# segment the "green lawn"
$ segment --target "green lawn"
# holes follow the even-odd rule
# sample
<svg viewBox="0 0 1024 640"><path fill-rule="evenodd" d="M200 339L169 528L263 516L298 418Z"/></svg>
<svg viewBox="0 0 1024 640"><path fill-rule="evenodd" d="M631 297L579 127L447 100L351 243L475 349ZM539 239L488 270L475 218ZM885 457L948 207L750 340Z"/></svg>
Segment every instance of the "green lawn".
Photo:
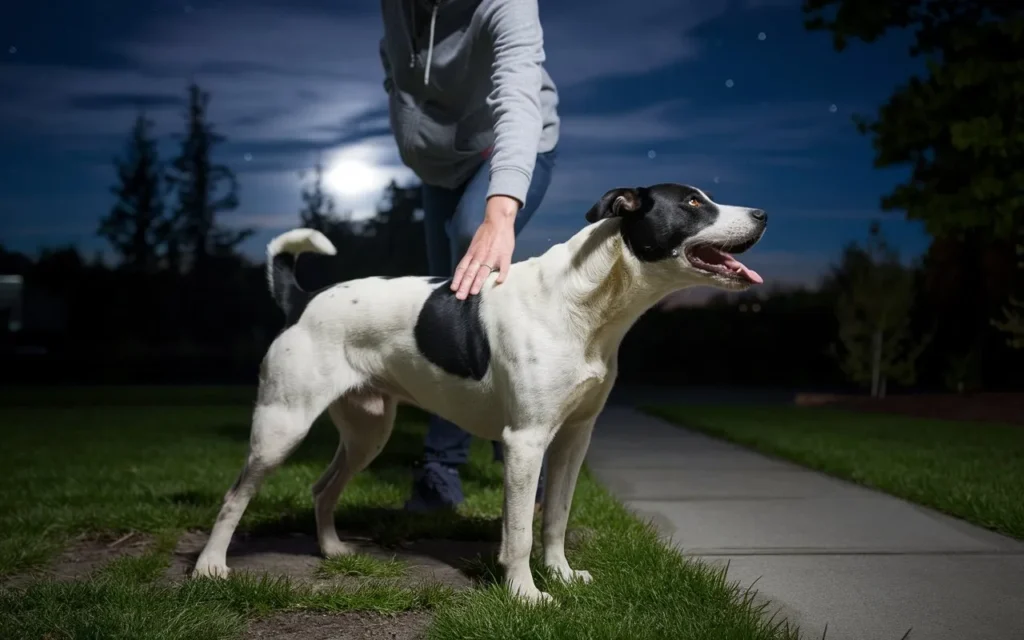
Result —
<svg viewBox="0 0 1024 640"><path fill-rule="evenodd" d="M464 591L401 580L404 562L359 556L320 563L317 576L345 576L336 586L320 590L279 576L234 572L229 580L169 581L164 576L179 536L189 529L209 530L223 495L238 473L247 445L252 389L104 389L0 392L0 532L0 585L13 576L17 580L0 587L0 638L204 639L241 637L249 623L284 612L427 612L431 618L428 637L437 639L564 638L794 639L797 633L769 617L772 612L726 582L722 572L688 560L662 545L651 528L635 520L585 473L577 490L571 527L586 532L570 550L570 562L593 573L593 584L566 586L537 575L538 585L554 594L558 606L531 608L511 599L494 577L494 558L480 559L481 586ZM501 497L501 468L490 460L490 444L476 441L464 478L468 500L458 515L412 516L398 510L410 486L410 465L422 446L422 414L405 411L386 450L345 492L336 515L343 531L357 531L388 547L409 539L498 540ZM244 516L241 529L256 535L300 532L310 536L314 530L309 488L331 459L337 438L329 422L320 421L302 447L267 482ZM79 579L18 581L19 575L46 565L74 536L85 533L119 537L133 531L156 541L142 556L120 558Z"/></svg>
<svg viewBox="0 0 1024 640"><path fill-rule="evenodd" d="M700 431L913 501L1018 539L1024 538L1024 427L986 423L963 423L819 408L779 407L691 407L648 407L648 412Z"/></svg>

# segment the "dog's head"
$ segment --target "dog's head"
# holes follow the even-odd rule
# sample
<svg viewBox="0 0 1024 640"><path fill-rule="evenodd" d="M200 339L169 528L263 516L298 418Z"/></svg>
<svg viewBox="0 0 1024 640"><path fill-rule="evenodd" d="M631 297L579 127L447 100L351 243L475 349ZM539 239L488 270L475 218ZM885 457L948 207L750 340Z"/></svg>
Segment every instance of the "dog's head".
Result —
<svg viewBox="0 0 1024 640"><path fill-rule="evenodd" d="M587 221L593 223L608 218L621 218L620 232L627 248L640 261L669 276L680 285L705 284L728 290L741 290L762 282L761 277L732 257L749 249L759 241L766 229L767 215L763 210L715 203L706 193L694 187L676 184L659 184L648 187L615 189L608 192L586 214Z"/></svg>

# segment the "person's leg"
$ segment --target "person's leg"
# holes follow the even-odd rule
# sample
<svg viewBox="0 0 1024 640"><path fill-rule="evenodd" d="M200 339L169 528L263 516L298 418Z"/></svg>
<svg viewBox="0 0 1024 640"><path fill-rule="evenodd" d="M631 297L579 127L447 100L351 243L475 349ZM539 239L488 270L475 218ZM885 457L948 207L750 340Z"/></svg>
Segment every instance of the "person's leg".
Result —
<svg viewBox="0 0 1024 640"><path fill-rule="evenodd" d="M464 500L457 466L465 463L468 452L470 435L453 424L432 414L428 421L428 426L421 463L414 473L412 495L404 507L413 511L425 511L453 507ZM424 185L423 190L424 228L429 276L450 277L452 273L448 226L462 194L462 189L452 190Z"/></svg>
<svg viewBox="0 0 1024 640"><path fill-rule="evenodd" d="M467 251L475 233L483 221L486 204L486 196L489 185L489 163L486 163L468 183L449 223L449 230L451 242L452 272ZM524 205L517 214L514 234L518 235L533 216L542 202L550 183L556 156L556 151L538 155L533 174ZM504 457L500 441L492 441L494 460L503 462ZM538 504L542 502L546 464L538 485L537 500ZM465 443L458 443L465 448L461 454L461 459L466 460L471 439L467 436ZM452 439L453 447L456 441Z"/></svg>
<svg viewBox="0 0 1024 640"><path fill-rule="evenodd" d="M461 189L452 190L424 187L424 217L431 276L449 277L467 250L484 216L489 178L489 163L485 163ZM406 509L422 511L455 506L462 501L461 485L457 468L467 461L472 436L453 423L431 415L425 440L423 463L416 475L412 497L406 504ZM524 206L517 215L515 230L517 236L537 210L549 186L556 153L539 154ZM494 460L503 460L500 442L494 442ZM540 503L543 493L543 473L536 498ZM448 257L448 265L442 265L443 257ZM447 252L440 245L446 244Z"/></svg>

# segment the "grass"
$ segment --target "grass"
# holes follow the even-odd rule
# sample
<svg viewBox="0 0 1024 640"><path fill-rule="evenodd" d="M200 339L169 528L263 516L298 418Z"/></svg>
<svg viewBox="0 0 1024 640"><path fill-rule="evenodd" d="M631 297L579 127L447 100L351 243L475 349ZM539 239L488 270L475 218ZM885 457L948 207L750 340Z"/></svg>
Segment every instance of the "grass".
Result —
<svg viewBox="0 0 1024 640"><path fill-rule="evenodd" d="M354 554L346 556L340 556L323 560L318 570L318 574L324 577L341 575L346 576L392 578L404 575L407 567L406 563L395 558L387 559L376 558L367 554Z"/></svg>
<svg viewBox="0 0 1024 640"><path fill-rule="evenodd" d="M427 635L436 640L484 638L663 638L779 640L796 637L796 630L770 617L766 606L725 580L724 571L688 560L663 545L651 527L634 519L585 472L577 489L571 526L587 532L570 551L570 563L595 575L591 585L562 585L537 569L538 585L554 594L558 607L529 607L510 597L499 581L494 558L480 558L481 587L464 591L373 578L402 576L403 563L360 556L322 562L318 573L366 576L325 589L275 576L236 572L227 580L191 580L178 584L163 579L176 540L186 529L210 529L224 493L237 474L247 447L252 391L237 389L102 389L0 393L0 466L6 475L0 489L0 576L18 574L46 565L75 535L145 533L156 541L143 556L118 558L85 578L68 581L41 579L16 586L0 586L0 638L240 638L253 620L287 611L400 613L427 610L433 618ZM497 540L500 534L501 468L491 460L489 443L476 441L462 474L468 499L456 515L415 516L399 510L410 486L410 467L422 448L423 415L403 410L391 441L378 459L349 485L336 512L340 527L388 545L410 539ZM315 531L309 487L329 462L337 442L333 427L322 420L288 462L269 478L243 518L240 529L255 535Z"/></svg>
<svg viewBox="0 0 1024 640"><path fill-rule="evenodd" d="M1024 539L1024 443L1024 427L986 423L964 423L820 408L779 407L691 407L648 407L647 411L671 421L924 505L1018 539Z"/></svg>

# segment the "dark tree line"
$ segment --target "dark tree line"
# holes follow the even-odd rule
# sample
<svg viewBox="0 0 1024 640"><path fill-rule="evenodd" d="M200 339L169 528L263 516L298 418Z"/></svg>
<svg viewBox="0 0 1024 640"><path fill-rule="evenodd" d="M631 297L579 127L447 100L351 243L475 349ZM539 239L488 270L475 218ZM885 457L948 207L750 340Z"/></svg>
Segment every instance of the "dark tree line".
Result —
<svg viewBox="0 0 1024 640"><path fill-rule="evenodd" d="M1016 248L1024 244L1024 89L1018 74L1024 60L1024 18L1020 4L995 0L912 0L887 4L847 0L803 0L808 28L827 30L840 51L851 39L872 42L891 30L910 29L915 35L912 53L929 61L924 75L908 79L873 116L856 118L855 124L873 143L877 167L908 166L911 177L882 199L881 206L924 223L933 240L919 264L903 264L873 228L866 241L849 245L820 288L716 297L705 309L650 310L627 336L620 354L621 381L725 385L742 384L813 388L860 387L881 396L892 385L966 390L1019 388L1024 381L1024 289ZM27 325L46 328L31 340L46 345L51 355L0 368L8 378L57 380L61 374L79 381L251 382L266 347L282 320L266 293L262 267L238 251L250 231L222 227L217 215L237 207L239 192L232 172L213 158L223 139L206 119L209 96L192 85L176 158L162 164L148 119L140 114L117 169L116 203L99 227L121 260L114 269L69 247L50 250L34 259L0 250L0 271L26 276ZM338 247L338 256L307 256L298 262L299 281L310 289L361 276L425 273L425 255L418 188L390 185L373 219L355 222L324 190L320 162L306 175L296 223L323 230Z"/></svg>
<svg viewBox="0 0 1024 640"><path fill-rule="evenodd" d="M118 199L109 214L100 221L98 233L107 240L117 255L120 268L148 274L161 268L176 273L206 270L212 257L231 257L241 243L252 234L252 229L230 229L217 224L218 214L236 209L239 203L237 178L228 166L214 162L215 147L225 140L207 119L210 96L193 83L188 88L187 108L185 114L185 132L177 137L181 147L178 154L167 166L161 162L151 120L143 112L137 116L123 157L114 160L119 183L111 189Z"/></svg>
<svg viewBox="0 0 1024 640"><path fill-rule="evenodd" d="M220 216L239 207L239 185L231 168L218 160L218 149L226 139L208 119L210 95L194 84L189 85L182 132L174 137L178 151L168 162L161 159L152 121L143 112L137 116L122 154L115 161L114 205L98 222L97 233L109 243L116 261L110 266L98 257L84 257L74 246L49 249L34 258L0 249L0 272L25 276L25 330L16 337L21 348L3 347L2 355L16 359L15 366L1 368L6 381L153 382L252 381L265 348L281 326L281 314L268 297L262 260L250 260L240 249L254 231L225 225ZM319 227L337 244L338 257L305 256L299 261L300 281L310 289L365 275L426 273L419 187L389 184L374 218L356 222L338 208L322 186L322 169L318 163L302 191L303 208L296 213L295 226Z"/></svg>

